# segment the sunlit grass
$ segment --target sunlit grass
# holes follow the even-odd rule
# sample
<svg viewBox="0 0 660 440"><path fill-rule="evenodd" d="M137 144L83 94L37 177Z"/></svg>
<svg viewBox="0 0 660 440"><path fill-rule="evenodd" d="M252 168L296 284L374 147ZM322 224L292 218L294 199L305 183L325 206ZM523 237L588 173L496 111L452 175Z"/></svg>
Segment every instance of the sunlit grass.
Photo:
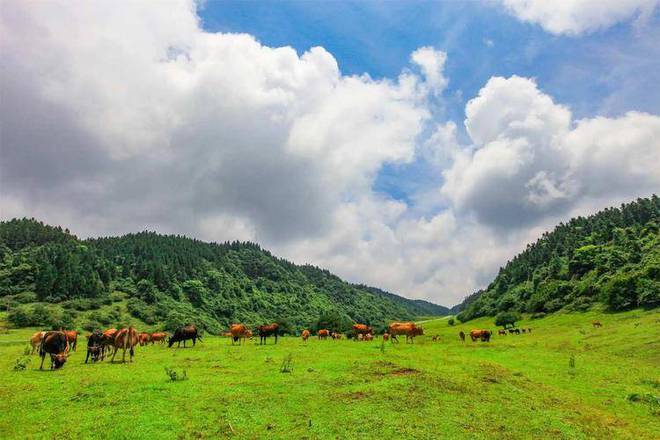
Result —
<svg viewBox="0 0 660 440"><path fill-rule="evenodd" d="M134 364L84 364L84 342L61 371L38 371L39 359L34 355L24 371L14 371L15 360L22 358L31 330L12 330L0 336L0 437L5 438L284 438L522 438L660 438L660 417L646 401L627 398L632 394L657 396L660 366L660 312L635 311L618 314L595 312L580 314L556 314L540 320L519 323L534 330L531 335L495 336L490 343L459 341L458 331L481 327L496 329L489 318L449 327L446 318L423 322L426 334L413 344L370 342L302 340L283 337L278 344L231 346L228 339L208 336L193 349L168 349L163 346L138 347ZM181 375L185 369L187 379L174 381L165 369L169 368ZM590 325L595 318L604 324L599 330ZM290 356L286 374L280 371ZM431 336L438 334L439 342L431 342Z"/></svg>

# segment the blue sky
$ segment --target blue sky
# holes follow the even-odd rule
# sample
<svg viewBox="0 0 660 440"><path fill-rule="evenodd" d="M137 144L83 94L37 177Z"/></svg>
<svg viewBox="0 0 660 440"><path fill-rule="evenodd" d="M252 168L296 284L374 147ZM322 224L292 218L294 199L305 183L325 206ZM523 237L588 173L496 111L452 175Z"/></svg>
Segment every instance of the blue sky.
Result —
<svg viewBox="0 0 660 440"><path fill-rule="evenodd" d="M615 117L632 110L658 113L660 109L660 48L654 41L660 41L660 13L656 12L642 28L625 21L599 31L578 36L552 35L536 24L524 23L506 12L498 3L474 2L368 1L346 2L270 1L209 1L199 12L204 29L213 32L244 32L255 36L262 44L273 47L291 46L301 53L315 46L322 46L336 58L343 74L368 74L375 78L394 78L409 65L410 53L422 46L432 46L447 53L445 72L450 82L444 94L443 117L458 122L459 137L466 138L462 123L466 102L477 94L490 77L518 75L535 79L541 90L554 98L555 102L568 106L576 119L597 115ZM439 178L425 162L417 161L411 164L398 165L384 164L373 187L394 198L411 203L410 196L422 187L437 185Z"/></svg>

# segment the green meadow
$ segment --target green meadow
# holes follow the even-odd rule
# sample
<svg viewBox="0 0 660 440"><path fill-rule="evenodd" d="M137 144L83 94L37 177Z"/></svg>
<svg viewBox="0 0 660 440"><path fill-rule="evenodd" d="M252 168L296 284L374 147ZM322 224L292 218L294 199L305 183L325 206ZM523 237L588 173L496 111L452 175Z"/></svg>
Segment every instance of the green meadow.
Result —
<svg viewBox="0 0 660 440"><path fill-rule="evenodd" d="M296 337L282 337L277 345L258 346L258 340L234 347L229 339L207 335L195 348L137 347L135 362L127 364L105 362L85 365L85 338L61 371L39 371L39 356L25 354L28 338L36 329L10 330L0 335L0 438L125 438L170 439L186 438L361 439L381 438L520 439L560 438L573 439L660 439L660 313L656 310L609 314L598 311L554 314L542 319L520 321L519 326L533 328L532 334L494 336L490 343L459 341L458 332L478 328L496 329L491 317L449 327L447 319L432 319L423 323L425 334L412 344L372 342L341 341L310 339L306 344ZM173 381L164 369L173 369L182 380ZM592 328L591 321L599 320L604 327ZM18 361L26 367L14 369Z"/></svg>

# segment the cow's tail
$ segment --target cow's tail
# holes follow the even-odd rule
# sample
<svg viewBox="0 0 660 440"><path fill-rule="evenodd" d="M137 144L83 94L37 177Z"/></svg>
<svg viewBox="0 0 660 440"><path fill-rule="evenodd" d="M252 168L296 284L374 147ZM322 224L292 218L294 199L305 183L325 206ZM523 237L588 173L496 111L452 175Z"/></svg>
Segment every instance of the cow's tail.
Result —
<svg viewBox="0 0 660 440"><path fill-rule="evenodd" d="M45 334L43 338L42 336L39 346L39 355L40 357L44 357L46 353L45 348Z"/></svg>

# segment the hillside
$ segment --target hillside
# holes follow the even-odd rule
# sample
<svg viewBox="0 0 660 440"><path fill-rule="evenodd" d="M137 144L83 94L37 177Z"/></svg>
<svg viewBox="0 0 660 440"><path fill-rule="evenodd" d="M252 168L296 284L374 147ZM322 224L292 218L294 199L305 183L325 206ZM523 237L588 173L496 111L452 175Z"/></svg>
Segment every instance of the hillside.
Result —
<svg viewBox="0 0 660 440"><path fill-rule="evenodd" d="M552 232L546 233L535 243L530 245L501 269L493 282L485 289L471 295L457 308L461 310L458 317L462 322L481 316L493 316L500 312L526 312L538 314L551 313L563 308L571 310L587 310L595 302L605 303L611 311L623 310L639 307L651 308L660 306L660 199L655 195L650 198L640 199L617 208L610 208L588 217L578 217L556 227Z"/></svg>
<svg viewBox="0 0 660 440"><path fill-rule="evenodd" d="M67 230L49 226L32 219L17 219L0 223L0 299L10 322L17 326L69 326L75 324L90 328L134 318L154 327L172 328L190 320L211 331L219 331L232 322L259 323L277 321L293 330L320 323L345 330L354 321L380 326L393 319L412 319L417 316L444 314L448 309L423 301L409 300L375 288L347 283L329 272L309 265L300 266L276 257L252 243L208 243L181 236L165 236L150 232L114 237L80 240Z"/></svg>

